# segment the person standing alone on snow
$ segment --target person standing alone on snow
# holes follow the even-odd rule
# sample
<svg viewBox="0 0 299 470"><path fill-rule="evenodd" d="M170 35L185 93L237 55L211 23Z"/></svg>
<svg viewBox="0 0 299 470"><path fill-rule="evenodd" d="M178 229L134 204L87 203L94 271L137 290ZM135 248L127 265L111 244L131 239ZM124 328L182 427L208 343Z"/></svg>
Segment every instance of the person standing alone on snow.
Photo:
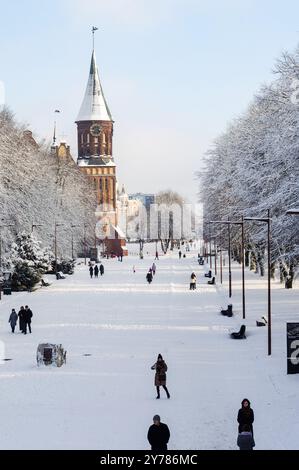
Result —
<svg viewBox="0 0 299 470"><path fill-rule="evenodd" d="M151 369L156 371L155 375L155 379L154 383L156 387L157 393L157 399L160 399L160 386L162 386L166 392L168 400L170 397L170 395L168 390L166 386L166 373L168 369L167 365L163 359L162 354L158 354L157 362L151 367Z"/></svg>
<svg viewBox="0 0 299 470"><path fill-rule="evenodd" d="M237 444L240 450L253 450L253 447L255 447L255 441L254 441L252 433L250 429L250 425L248 424L244 424L242 428L242 432L238 434Z"/></svg>
<svg viewBox="0 0 299 470"><path fill-rule="evenodd" d="M181 259L182 253L180 249L179 254L179 259Z"/></svg>
<svg viewBox="0 0 299 470"><path fill-rule="evenodd" d="M196 288L196 274L193 272L191 275L190 286L190 290L195 290Z"/></svg>
<svg viewBox="0 0 299 470"><path fill-rule="evenodd" d="M10 315L9 319L8 323L9 321L12 331L12 333L14 333L16 324L17 324L18 316L15 310L16 309L12 309L12 311Z"/></svg>
<svg viewBox="0 0 299 470"><path fill-rule="evenodd" d="M93 266L90 266L89 270L90 276L91 279L93 276L94 271Z"/></svg>
<svg viewBox="0 0 299 470"><path fill-rule="evenodd" d="M160 452L167 451L167 445L169 441L170 435L169 429L167 425L161 422L159 415L154 415L153 420L154 424L150 426L147 437L153 451Z"/></svg>
<svg viewBox="0 0 299 470"><path fill-rule="evenodd" d="M98 278L99 270L98 266L96 265L95 264L94 270L94 274L96 278Z"/></svg>
<svg viewBox="0 0 299 470"><path fill-rule="evenodd" d="M241 433L244 425L249 425L249 429L251 432L253 437L253 431L254 413L252 409L251 410L250 402L247 398L243 399L241 404L242 406L240 410L239 408L237 420L239 424L238 430L240 435Z"/></svg>

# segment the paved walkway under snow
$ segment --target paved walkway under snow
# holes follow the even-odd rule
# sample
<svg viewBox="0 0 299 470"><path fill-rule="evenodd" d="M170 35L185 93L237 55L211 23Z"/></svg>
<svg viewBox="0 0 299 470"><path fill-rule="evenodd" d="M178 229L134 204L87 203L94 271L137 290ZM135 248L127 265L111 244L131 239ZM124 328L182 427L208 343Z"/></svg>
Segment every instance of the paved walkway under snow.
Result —
<svg viewBox="0 0 299 470"><path fill-rule="evenodd" d="M146 273L154 258L148 254L142 261L130 256L121 263L116 260L105 260L105 274L102 278L90 280L88 270L84 265L79 266L74 275L30 294L22 293L4 297L0 305L0 339L5 343L5 357L11 359L0 366L0 414L1 418L0 449L148 449L146 434L154 414L160 414L171 430L170 449L236 449L237 427L236 416L241 400L245 397L250 399L256 415L255 428L256 449L298 449L299 376L286 376L285 322L299 320L299 290L287 291L275 283L273 293L274 310L273 319L273 357L267 357L267 328L255 328L255 320L266 312L266 282L256 275L247 272L248 317L246 321L248 336L247 341L234 341L229 338L229 330L239 328L242 321L239 314L230 319L219 315L220 305L227 306L226 287L207 286L203 268L197 265L196 253L187 253L187 258L179 260L176 252L157 261L157 273L151 286L144 281ZM67 349L67 364L60 369L49 367L37 368L35 358L37 343L46 341L60 343ZM11 334L7 323L10 309L29 303L34 315L32 335ZM161 400L155 400L154 373L150 368L159 353L163 355L169 367L167 378L171 399L167 400L162 389ZM240 267L234 266L234 306L240 313ZM193 270L197 273L198 287L194 292L188 290L190 274ZM137 270L135 275L131 267L135 264Z"/></svg>

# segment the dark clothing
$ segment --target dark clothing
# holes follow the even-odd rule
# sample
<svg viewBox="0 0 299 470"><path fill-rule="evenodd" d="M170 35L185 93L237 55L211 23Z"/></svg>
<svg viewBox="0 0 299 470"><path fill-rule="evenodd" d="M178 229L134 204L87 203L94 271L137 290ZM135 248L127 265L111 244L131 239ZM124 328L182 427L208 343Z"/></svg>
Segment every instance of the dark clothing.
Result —
<svg viewBox="0 0 299 470"><path fill-rule="evenodd" d="M183 252L179 251L179 259L181 259L182 253Z"/></svg>
<svg viewBox="0 0 299 470"><path fill-rule="evenodd" d="M149 284L150 282L151 284L153 277L153 276L151 272L148 272L146 276L146 278Z"/></svg>
<svg viewBox="0 0 299 470"><path fill-rule="evenodd" d="M170 434L169 429L167 425L163 423L160 423L159 426L154 424L150 426L150 427L148 431L148 440L151 446L151 450L156 451L165 451L167 450L167 446L170 436Z"/></svg>
<svg viewBox="0 0 299 470"><path fill-rule="evenodd" d="M238 430L240 435L241 433L243 429L242 429L244 425L245 424L249 425L253 436L253 430L254 414L253 410L250 408L247 409L243 407L239 411L237 420L239 424Z"/></svg>
<svg viewBox="0 0 299 470"><path fill-rule="evenodd" d="M162 386L166 385L166 374L168 367L167 369L167 364L166 364L163 359L162 361L157 361L151 368L152 370L156 370L155 379L155 383L154 383L156 387Z"/></svg>
<svg viewBox="0 0 299 470"><path fill-rule="evenodd" d="M253 450L253 447L255 447L255 443L251 432L242 432L242 433L238 435L237 444L241 451L242 450Z"/></svg>
<svg viewBox="0 0 299 470"><path fill-rule="evenodd" d="M104 273L104 267L101 263L99 270L100 268L100 271L101 277Z"/></svg>
<svg viewBox="0 0 299 470"><path fill-rule="evenodd" d="M166 386L167 385L162 385L162 386L165 391L167 395L168 400L170 397L169 391L168 390ZM158 386L156 386L157 394L157 399L160 399L160 387Z"/></svg>
<svg viewBox="0 0 299 470"><path fill-rule="evenodd" d="M14 333L16 324L17 324L18 316L14 310L10 315L9 320L10 326L11 324L12 333Z"/></svg>
<svg viewBox="0 0 299 470"><path fill-rule="evenodd" d="M29 308L24 310L24 327L23 331L26 335L27 333L27 324L28 326L29 331L31 334L31 319L33 315L32 311Z"/></svg>
<svg viewBox="0 0 299 470"><path fill-rule="evenodd" d="M91 279L93 277L93 273L94 271L92 265L89 269Z"/></svg>
<svg viewBox="0 0 299 470"><path fill-rule="evenodd" d="M97 265L96 265L94 269L94 273L95 277L98 277L99 271L99 269Z"/></svg>
<svg viewBox="0 0 299 470"><path fill-rule="evenodd" d="M22 331L23 333L25 324L25 319L24 315L25 313L25 309L23 308L22 310L21 308L18 314L19 320L19 327L20 331Z"/></svg>

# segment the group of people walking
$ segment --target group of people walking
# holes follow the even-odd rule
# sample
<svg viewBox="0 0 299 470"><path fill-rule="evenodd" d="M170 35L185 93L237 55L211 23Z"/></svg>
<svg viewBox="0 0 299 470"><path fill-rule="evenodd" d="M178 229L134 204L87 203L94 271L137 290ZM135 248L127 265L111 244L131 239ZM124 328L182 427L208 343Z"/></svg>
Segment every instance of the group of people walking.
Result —
<svg viewBox="0 0 299 470"><path fill-rule="evenodd" d="M153 281L153 277L155 276L156 272L156 265L154 261L152 265L149 269L146 276L146 279L149 284Z"/></svg>
<svg viewBox="0 0 299 470"><path fill-rule="evenodd" d="M101 262L99 267L97 264L94 266L90 265L89 270L90 276L92 279L94 275L95 278L98 278L100 272L101 277L104 273L104 267L102 263Z"/></svg>
<svg viewBox="0 0 299 470"><path fill-rule="evenodd" d="M15 310L13 308L8 321L10 324L12 332L13 333L15 332L15 328L17 324L18 318L19 320L19 328L20 330L23 334L27 334L27 326L30 334L32 332L31 327L31 323L33 315L32 310L26 304L25 309L22 305L19 310L18 315Z"/></svg>

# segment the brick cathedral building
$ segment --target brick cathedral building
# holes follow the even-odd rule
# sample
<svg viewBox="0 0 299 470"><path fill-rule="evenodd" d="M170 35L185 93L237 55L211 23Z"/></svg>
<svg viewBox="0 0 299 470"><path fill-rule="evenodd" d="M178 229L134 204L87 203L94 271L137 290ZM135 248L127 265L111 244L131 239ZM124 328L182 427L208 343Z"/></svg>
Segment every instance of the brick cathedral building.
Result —
<svg viewBox="0 0 299 470"><path fill-rule="evenodd" d="M78 156L77 163L79 167L90 179L96 193L97 201L96 215L98 220L97 228L97 232L98 241L105 241L105 252L109 254L113 253L127 255L125 236L118 227L117 206L117 191L116 166L113 156L113 127L114 123L104 95L100 80L96 61L95 50L93 49L89 74L86 90L83 100L76 122L77 126L78 144Z"/></svg>

